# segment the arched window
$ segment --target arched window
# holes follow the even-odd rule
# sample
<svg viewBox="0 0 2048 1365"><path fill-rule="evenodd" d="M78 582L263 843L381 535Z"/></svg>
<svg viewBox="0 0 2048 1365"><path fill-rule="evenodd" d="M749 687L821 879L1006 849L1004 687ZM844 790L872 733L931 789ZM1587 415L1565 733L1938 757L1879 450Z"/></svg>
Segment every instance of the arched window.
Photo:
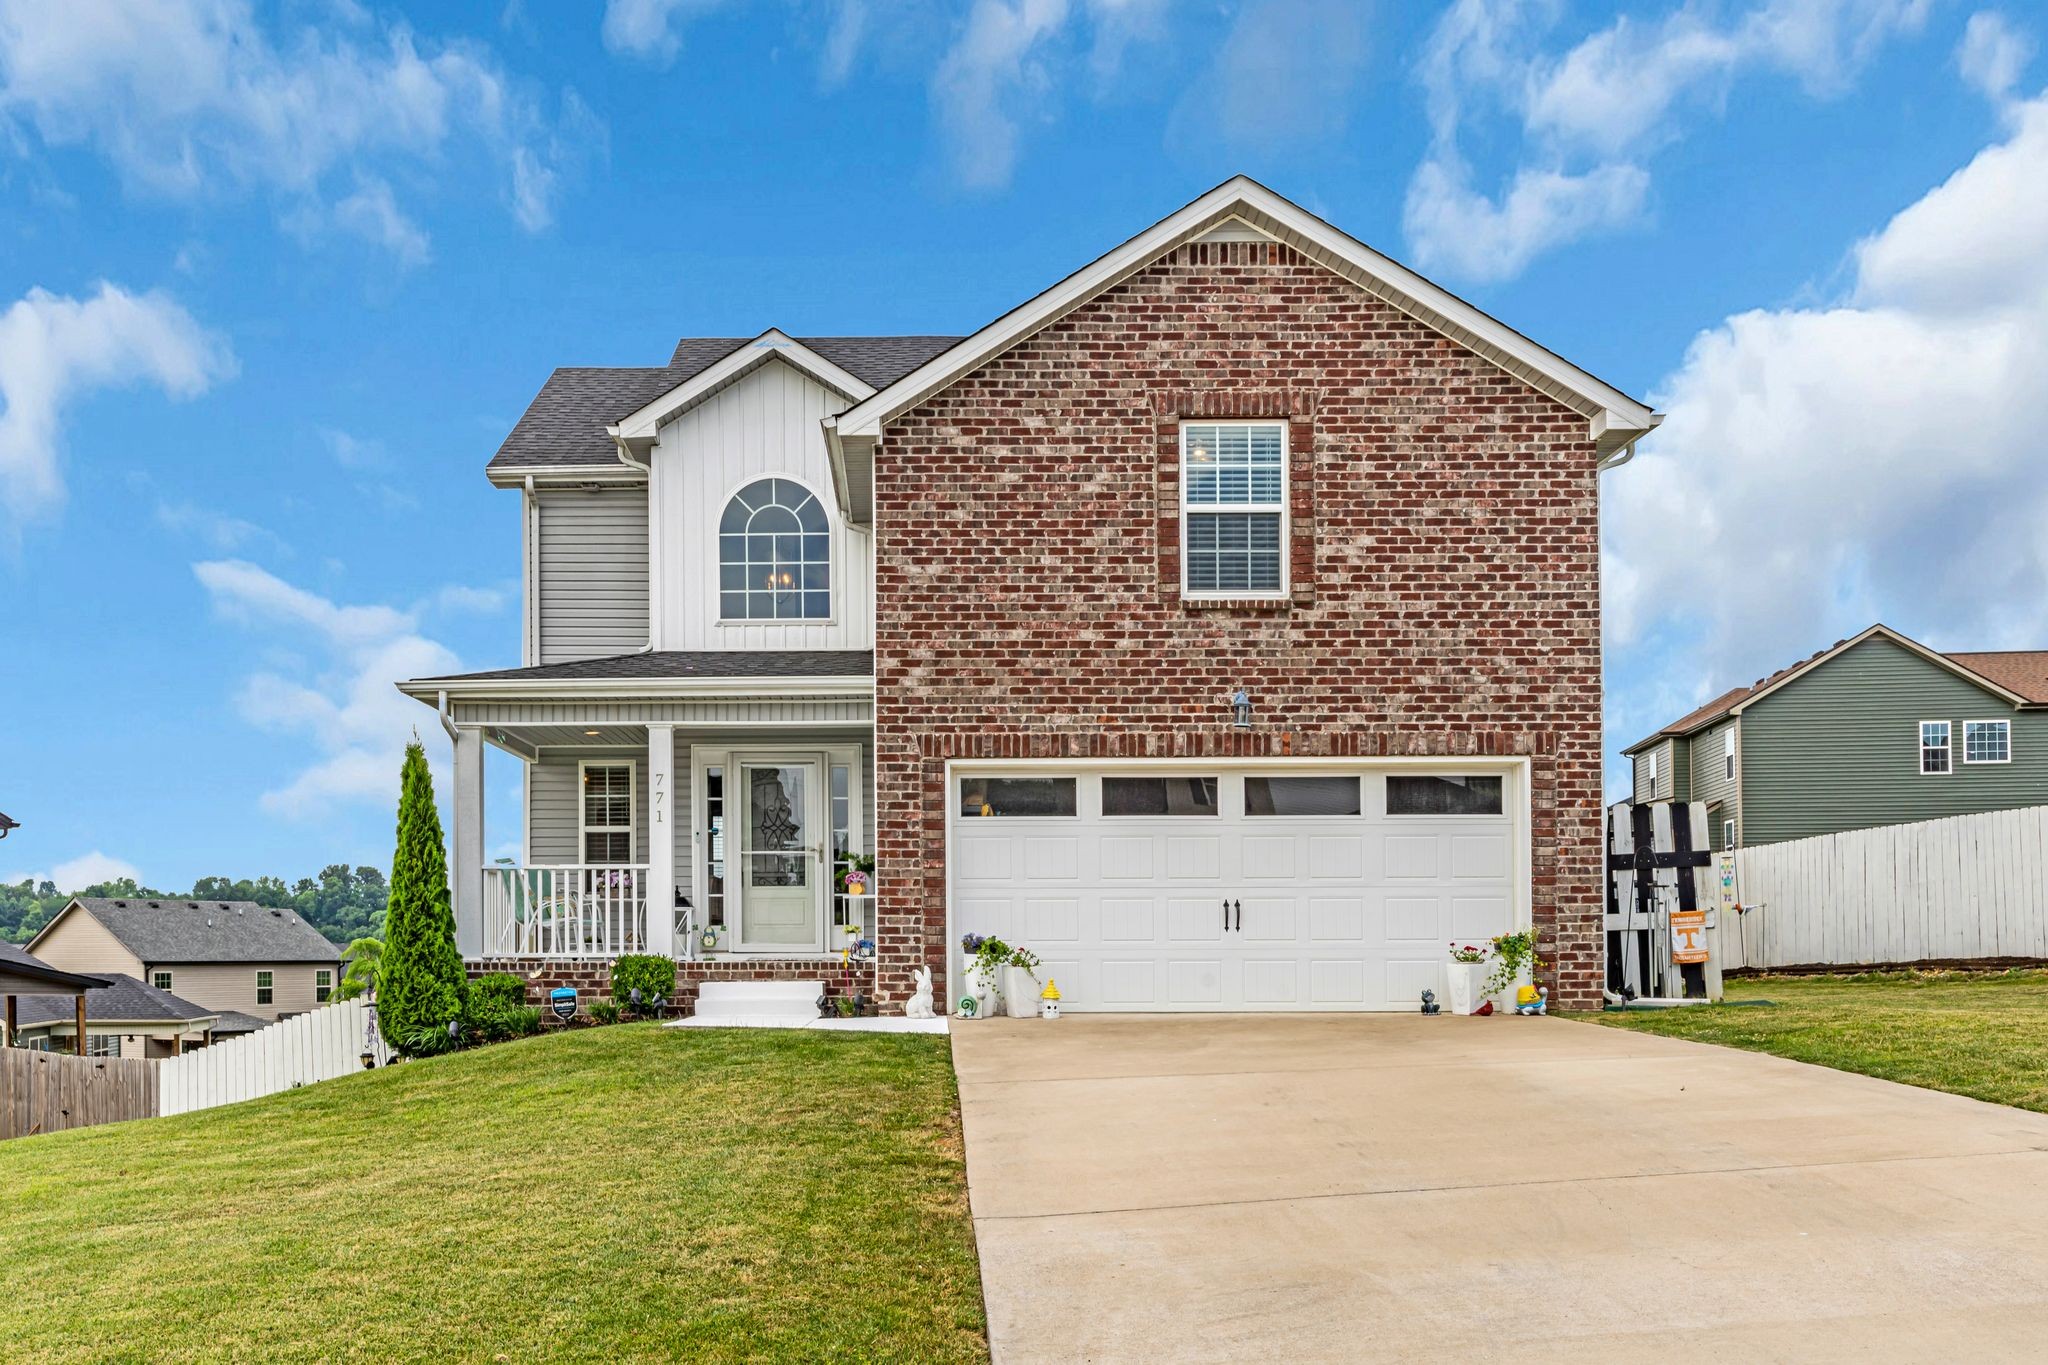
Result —
<svg viewBox="0 0 2048 1365"><path fill-rule="evenodd" d="M830 618L830 540L827 513L814 495L793 479L771 478L755 481L735 494L724 511L720 526L720 616L727 620L820 619Z"/></svg>

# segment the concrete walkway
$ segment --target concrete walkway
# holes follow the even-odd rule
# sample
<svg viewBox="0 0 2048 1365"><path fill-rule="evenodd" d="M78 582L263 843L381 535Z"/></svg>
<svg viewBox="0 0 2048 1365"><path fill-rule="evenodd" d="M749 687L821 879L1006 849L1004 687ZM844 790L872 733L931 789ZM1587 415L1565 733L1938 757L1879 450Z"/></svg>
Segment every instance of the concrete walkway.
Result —
<svg viewBox="0 0 2048 1365"><path fill-rule="evenodd" d="M1558 1020L1504 1018L1070 1016L1058 1021L964 1021L952 1033L964 1112L970 1191L998 1362L1489 1359L1826 1360L2041 1360L2048 1344L2048 1117L1751 1054Z"/></svg>

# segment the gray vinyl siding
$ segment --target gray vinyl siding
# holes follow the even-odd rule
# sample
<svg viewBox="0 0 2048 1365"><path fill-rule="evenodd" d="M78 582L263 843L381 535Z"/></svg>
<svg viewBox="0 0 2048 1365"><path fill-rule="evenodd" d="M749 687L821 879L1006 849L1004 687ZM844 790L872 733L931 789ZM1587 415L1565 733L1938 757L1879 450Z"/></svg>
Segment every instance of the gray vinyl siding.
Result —
<svg viewBox="0 0 2048 1365"><path fill-rule="evenodd" d="M543 490L537 494L539 524L537 578L539 665L635 652L649 643L648 528L646 488L634 486L593 491Z"/></svg>
<svg viewBox="0 0 2048 1365"><path fill-rule="evenodd" d="M2026 711L1887 640L1874 638L1853 647L1744 709L1742 730L1743 840L1751 846L1848 830L2048 803L2048 712ZM2008 718L2012 723L2012 762L2000 766L1963 763L1963 721ZM1948 720L1952 731L1952 773L1923 777L1919 772L1919 721Z"/></svg>
<svg viewBox="0 0 2048 1365"><path fill-rule="evenodd" d="M1712 812L1711 847L1718 852L1726 846L1721 827L1724 821L1738 818L1738 803L1735 781L1726 775L1726 762L1723 750L1724 736L1733 733L1738 722L1730 720L1692 736L1685 744L1689 751L1688 767L1691 787L1690 799L1719 807Z"/></svg>
<svg viewBox="0 0 2048 1365"><path fill-rule="evenodd" d="M648 862L648 813L645 754L610 750L546 750L539 761L528 765L527 776L531 791L529 844L531 860L535 865L580 863L582 823L579 761L631 764L634 770L635 863Z"/></svg>
<svg viewBox="0 0 2048 1365"><path fill-rule="evenodd" d="M1634 755L1632 799L1637 802L1672 799L1673 791L1673 743L1669 740L1663 740ZM1656 779L1652 781L1649 775L1650 757L1653 753L1658 756L1658 767Z"/></svg>

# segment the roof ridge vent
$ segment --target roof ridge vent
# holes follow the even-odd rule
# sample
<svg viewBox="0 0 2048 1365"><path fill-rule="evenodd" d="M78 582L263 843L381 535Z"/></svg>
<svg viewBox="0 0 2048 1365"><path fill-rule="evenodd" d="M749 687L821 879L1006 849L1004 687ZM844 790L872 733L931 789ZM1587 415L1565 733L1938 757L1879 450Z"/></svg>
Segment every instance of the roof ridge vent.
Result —
<svg viewBox="0 0 2048 1365"><path fill-rule="evenodd" d="M148 908L155 909L160 909L162 904L158 901L152 900L147 902Z"/></svg>

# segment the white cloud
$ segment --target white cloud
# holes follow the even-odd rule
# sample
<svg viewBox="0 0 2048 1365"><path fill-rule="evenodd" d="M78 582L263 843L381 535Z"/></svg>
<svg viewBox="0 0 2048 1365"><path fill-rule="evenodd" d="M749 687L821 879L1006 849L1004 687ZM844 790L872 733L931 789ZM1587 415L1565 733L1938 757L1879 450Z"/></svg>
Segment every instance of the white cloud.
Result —
<svg viewBox="0 0 2048 1365"><path fill-rule="evenodd" d="M175 534L198 539L214 552L229 553L258 542L284 553L290 554L290 545L266 528L242 518L182 500L167 500L156 503L155 514L160 525Z"/></svg>
<svg viewBox="0 0 2048 1365"><path fill-rule="evenodd" d="M428 600L428 605L441 612L491 615L503 610L512 597L505 589L454 584L441 587Z"/></svg>
<svg viewBox="0 0 2048 1365"><path fill-rule="evenodd" d="M1479 279L1511 277L1543 251L1641 220L1649 199L1648 157L1675 135L1673 111L1690 102L1719 107L1736 78L1753 71L1779 73L1819 98L1840 92L1884 41L1920 28L1932 0L1765 0L1730 16L1713 7L1685 4L1652 21L1624 14L1558 56L1545 52L1542 42L1563 14L1557 0L1457 0L1437 23L1419 66L1432 125L1432 145L1410 184L1403 223L1419 264ZM1522 145L1518 163L1493 194L1475 187L1461 145L1473 123L1488 118L1509 120Z"/></svg>
<svg viewBox="0 0 2048 1365"><path fill-rule="evenodd" d="M95 850L58 864L46 871L13 873L0 880L9 885L17 885L26 880L39 884L46 881L52 883L60 894L74 894L96 885L125 878L141 883L141 874L133 864Z"/></svg>
<svg viewBox="0 0 2048 1365"><path fill-rule="evenodd" d="M436 756L447 750L443 733L426 710L394 689L396 680L454 672L459 662L450 649L418 633L414 614L386 606L340 605L241 560L195 563L194 572L223 616L255 627L272 626L312 637L321 654L299 677L268 670L248 677L236 696L236 708L246 722L267 732L306 739L316 756L289 779L261 795L263 809L292 818L315 818L343 803L394 803L403 745L417 732Z"/></svg>
<svg viewBox="0 0 2048 1365"><path fill-rule="evenodd" d="M1131 43L1156 35L1165 0L975 0L950 47L939 60L931 80L932 111L946 141L954 174L970 189L996 189L1009 184L1018 156L1021 124L1029 117L1053 118L1082 44L1081 30L1089 30L1085 61L1098 90L1113 80Z"/></svg>
<svg viewBox="0 0 2048 1365"><path fill-rule="evenodd" d="M2048 427L2048 232L2048 96L2014 107L2012 131L1853 249L1853 285L1830 306L1751 310L1700 336L1654 397L1669 417L1635 462L1608 477L1604 550L1610 642L1616 657L1660 658L1644 688L1689 676L1704 694L1750 680L1878 619L1941 648L2036 648L2048 643L2048 465L2040 456L2040 433Z"/></svg>
<svg viewBox="0 0 2048 1365"><path fill-rule="evenodd" d="M2035 43L2031 37L2012 28L2003 15L1993 11L1984 11L1971 15L1956 54L1959 70L1967 81L1994 102L2003 101L2011 92L2034 55Z"/></svg>
<svg viewBox="0 0 2048 1365"><path fill-rule="evenodd" d="M130 186L159 195L191 196L231 186L262 188L279 195L287 222L302 232L323 221L378 243L406 261L425 258L426 234L399 209L387 179L400 174L418 185L446 178L450 155L472 155L495 167L516 218L531 230L546 223L558 164L574 157L543 110L477 43L423 41L406 24L344 13L329 28L264 22L245 0L0 0L0 126L31 127L47 146L87 145L106 155ZM564 114L583 112L565 95Z"/></svg>
<svg viewBox="0 0 2048 1365"><path fill-rule="evenodd" d="M606 48L612 52L667 64L681 51L681 30L690 20L721 7L725 0L607 0L602 26L602 36Z"/></svg>
<svg viewBox="0 0 2048 1365"><path fill-rule="evenodd" d="M48 509L61 500L64 486L59 466L60 418L65 404L95 389L150 383L176 398L192 397L234 372L234 360L224 340L206 331L180 306L159 292L136 294L104 282L93 295L81 300L34 288L0 315L0 501L18 518Z"/></svg>

